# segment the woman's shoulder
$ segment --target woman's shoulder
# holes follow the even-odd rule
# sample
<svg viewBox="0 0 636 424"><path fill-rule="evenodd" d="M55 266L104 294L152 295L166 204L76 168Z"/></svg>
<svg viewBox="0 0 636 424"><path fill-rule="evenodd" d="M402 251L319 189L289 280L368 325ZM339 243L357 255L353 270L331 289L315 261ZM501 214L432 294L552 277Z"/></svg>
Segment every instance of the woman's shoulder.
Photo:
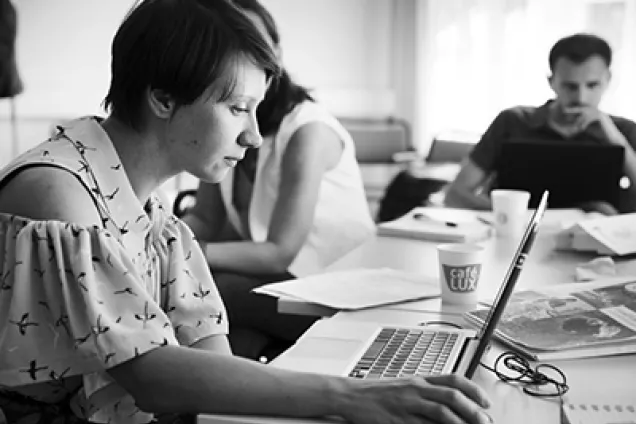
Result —
<svg viewBox="0 0 636 424"><path fill-rule="evenodd" d="M100 224L100 216L90 194L77 177L67 170L60 167L50 166L38 166L23 169L8 181L0 190L0 212L24 217L35 220L57 220L65 222L71 222L82 225L91 226Z"/></svg>
<svg viewBox="0 0 636 424"><path fill-rule="evenodd" d="M279 136L287 138L291 137L298 129L309 124L322 124L336 131L341 138L345 135L346 131L337 119L326 107L315 101L307 100L296 105L286 116L283 120L279 128Z"/></svg>
<svg viewBox="0 0 636 424"><path fill-rule="evenodd" d="M315 118L325 118L332 117L331 113L321 104L313 100L304 100L293 107L289 113L284 118L283 122L287 121L300 120Z"/></svg>

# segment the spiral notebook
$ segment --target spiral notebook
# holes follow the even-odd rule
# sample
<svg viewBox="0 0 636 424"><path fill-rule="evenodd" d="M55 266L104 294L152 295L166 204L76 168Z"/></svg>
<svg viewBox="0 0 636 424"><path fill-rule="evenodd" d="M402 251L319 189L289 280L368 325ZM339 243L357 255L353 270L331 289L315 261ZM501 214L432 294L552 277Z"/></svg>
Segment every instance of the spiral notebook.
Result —
<svg viewBox="0 0 636 424"><path fill-rule="evenodd" d="M623 402L593 402L581 403L574 400L566 399L563 404L562 411L562 424L636 424L636 401L630 404Z"/></svg>

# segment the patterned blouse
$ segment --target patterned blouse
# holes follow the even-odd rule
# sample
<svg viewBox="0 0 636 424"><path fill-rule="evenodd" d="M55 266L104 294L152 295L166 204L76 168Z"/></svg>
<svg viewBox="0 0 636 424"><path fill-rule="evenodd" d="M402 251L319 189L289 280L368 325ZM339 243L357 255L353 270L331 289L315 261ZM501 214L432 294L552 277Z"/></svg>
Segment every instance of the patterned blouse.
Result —
<svg viewBox="0 0 636 424"><path fill-rule="evenodd" d="M111 141L96 117L86 117L59 128L55 136L19 157L0 173L0 187L10 174L27 166L40 165L63 168L75 175L92 196L102 220L102 226L89 227L53 220L32 220L0 213L0 409L10 410L2 405L3 393L10 399L26 399L27 403L60 404L74 415L92 422L135 424L152 422L153 416L137 409L132 397L110 377L106 370L151 350L167 345L190 345L208 336L227 333L228 325L224 308L204 257L190 229L166 211L154 195L144 207L136 197Z"/></svg>

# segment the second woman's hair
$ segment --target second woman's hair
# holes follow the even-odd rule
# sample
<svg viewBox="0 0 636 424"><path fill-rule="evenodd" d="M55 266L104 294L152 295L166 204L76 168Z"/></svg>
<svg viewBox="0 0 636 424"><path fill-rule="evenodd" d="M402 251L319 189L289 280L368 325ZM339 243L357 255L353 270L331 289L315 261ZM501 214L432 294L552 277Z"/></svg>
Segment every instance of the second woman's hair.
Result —
<svg viewBox="0 0 636 424"><path fill-rule="evenodd" d="M283 68L282 71L277 77L273 78L264 98L257 110L257 118L261 134L265 136L276 133L284 117L297 105L307 100L312 101L314 100L307 89L295 83L287 71ZM280 42L280 36L275 22L272 16L263 5L256 0L233 0L237 6L246 11L251 12L258 16L262 21L269 36L277 47Z"/></svg>

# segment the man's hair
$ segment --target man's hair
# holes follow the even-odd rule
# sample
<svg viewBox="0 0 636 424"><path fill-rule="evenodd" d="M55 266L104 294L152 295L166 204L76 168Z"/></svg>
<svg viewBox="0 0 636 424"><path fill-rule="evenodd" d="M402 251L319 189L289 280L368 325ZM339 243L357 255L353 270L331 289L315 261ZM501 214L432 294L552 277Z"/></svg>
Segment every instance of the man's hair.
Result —
<svg viewBox="0 0 636 424"><path fill-rule="evenodd" d="M283 119L296 105L306 100L314 101L307 89L295 83L287 71L283 68L281 73L273 79L263 101L258 107L257 112L257 116L260 132L264 135L270 135L276 133ZM266 30L275 45L278 46L280 42L280 36L275 22L272 16L263 5L256 0L233 0L236 5L245 11L254 13L262 20Z"/></svg>
<svg viewBox="0 0 636 424"><path fill-rule="evenodd" d="M551 48L549 55L549 62L550 70L553 71L557 61L561 58L566 58L577 64L581 63L595 55L600 56L606 63L608 67L611 65L612 57L612 51L609 45L604 39L592 34L582 33L578 33L561 39Z"/></svg>
<svg viewBox="0 0 636 424"><path fill-rule="evenodd" d="M111 84L103 105L115 117L134 128L139 128L144 97L148 89L161 89L175 99L177 108L191 104L213 86L212 93L220 101L226 100L233 92L236 82L236 69L240 59L246 58L262 69L268 78L280 72L275 54L254 25L235 5L226 0L145 0L130 12L117 31L112 45Z"/></svg>

